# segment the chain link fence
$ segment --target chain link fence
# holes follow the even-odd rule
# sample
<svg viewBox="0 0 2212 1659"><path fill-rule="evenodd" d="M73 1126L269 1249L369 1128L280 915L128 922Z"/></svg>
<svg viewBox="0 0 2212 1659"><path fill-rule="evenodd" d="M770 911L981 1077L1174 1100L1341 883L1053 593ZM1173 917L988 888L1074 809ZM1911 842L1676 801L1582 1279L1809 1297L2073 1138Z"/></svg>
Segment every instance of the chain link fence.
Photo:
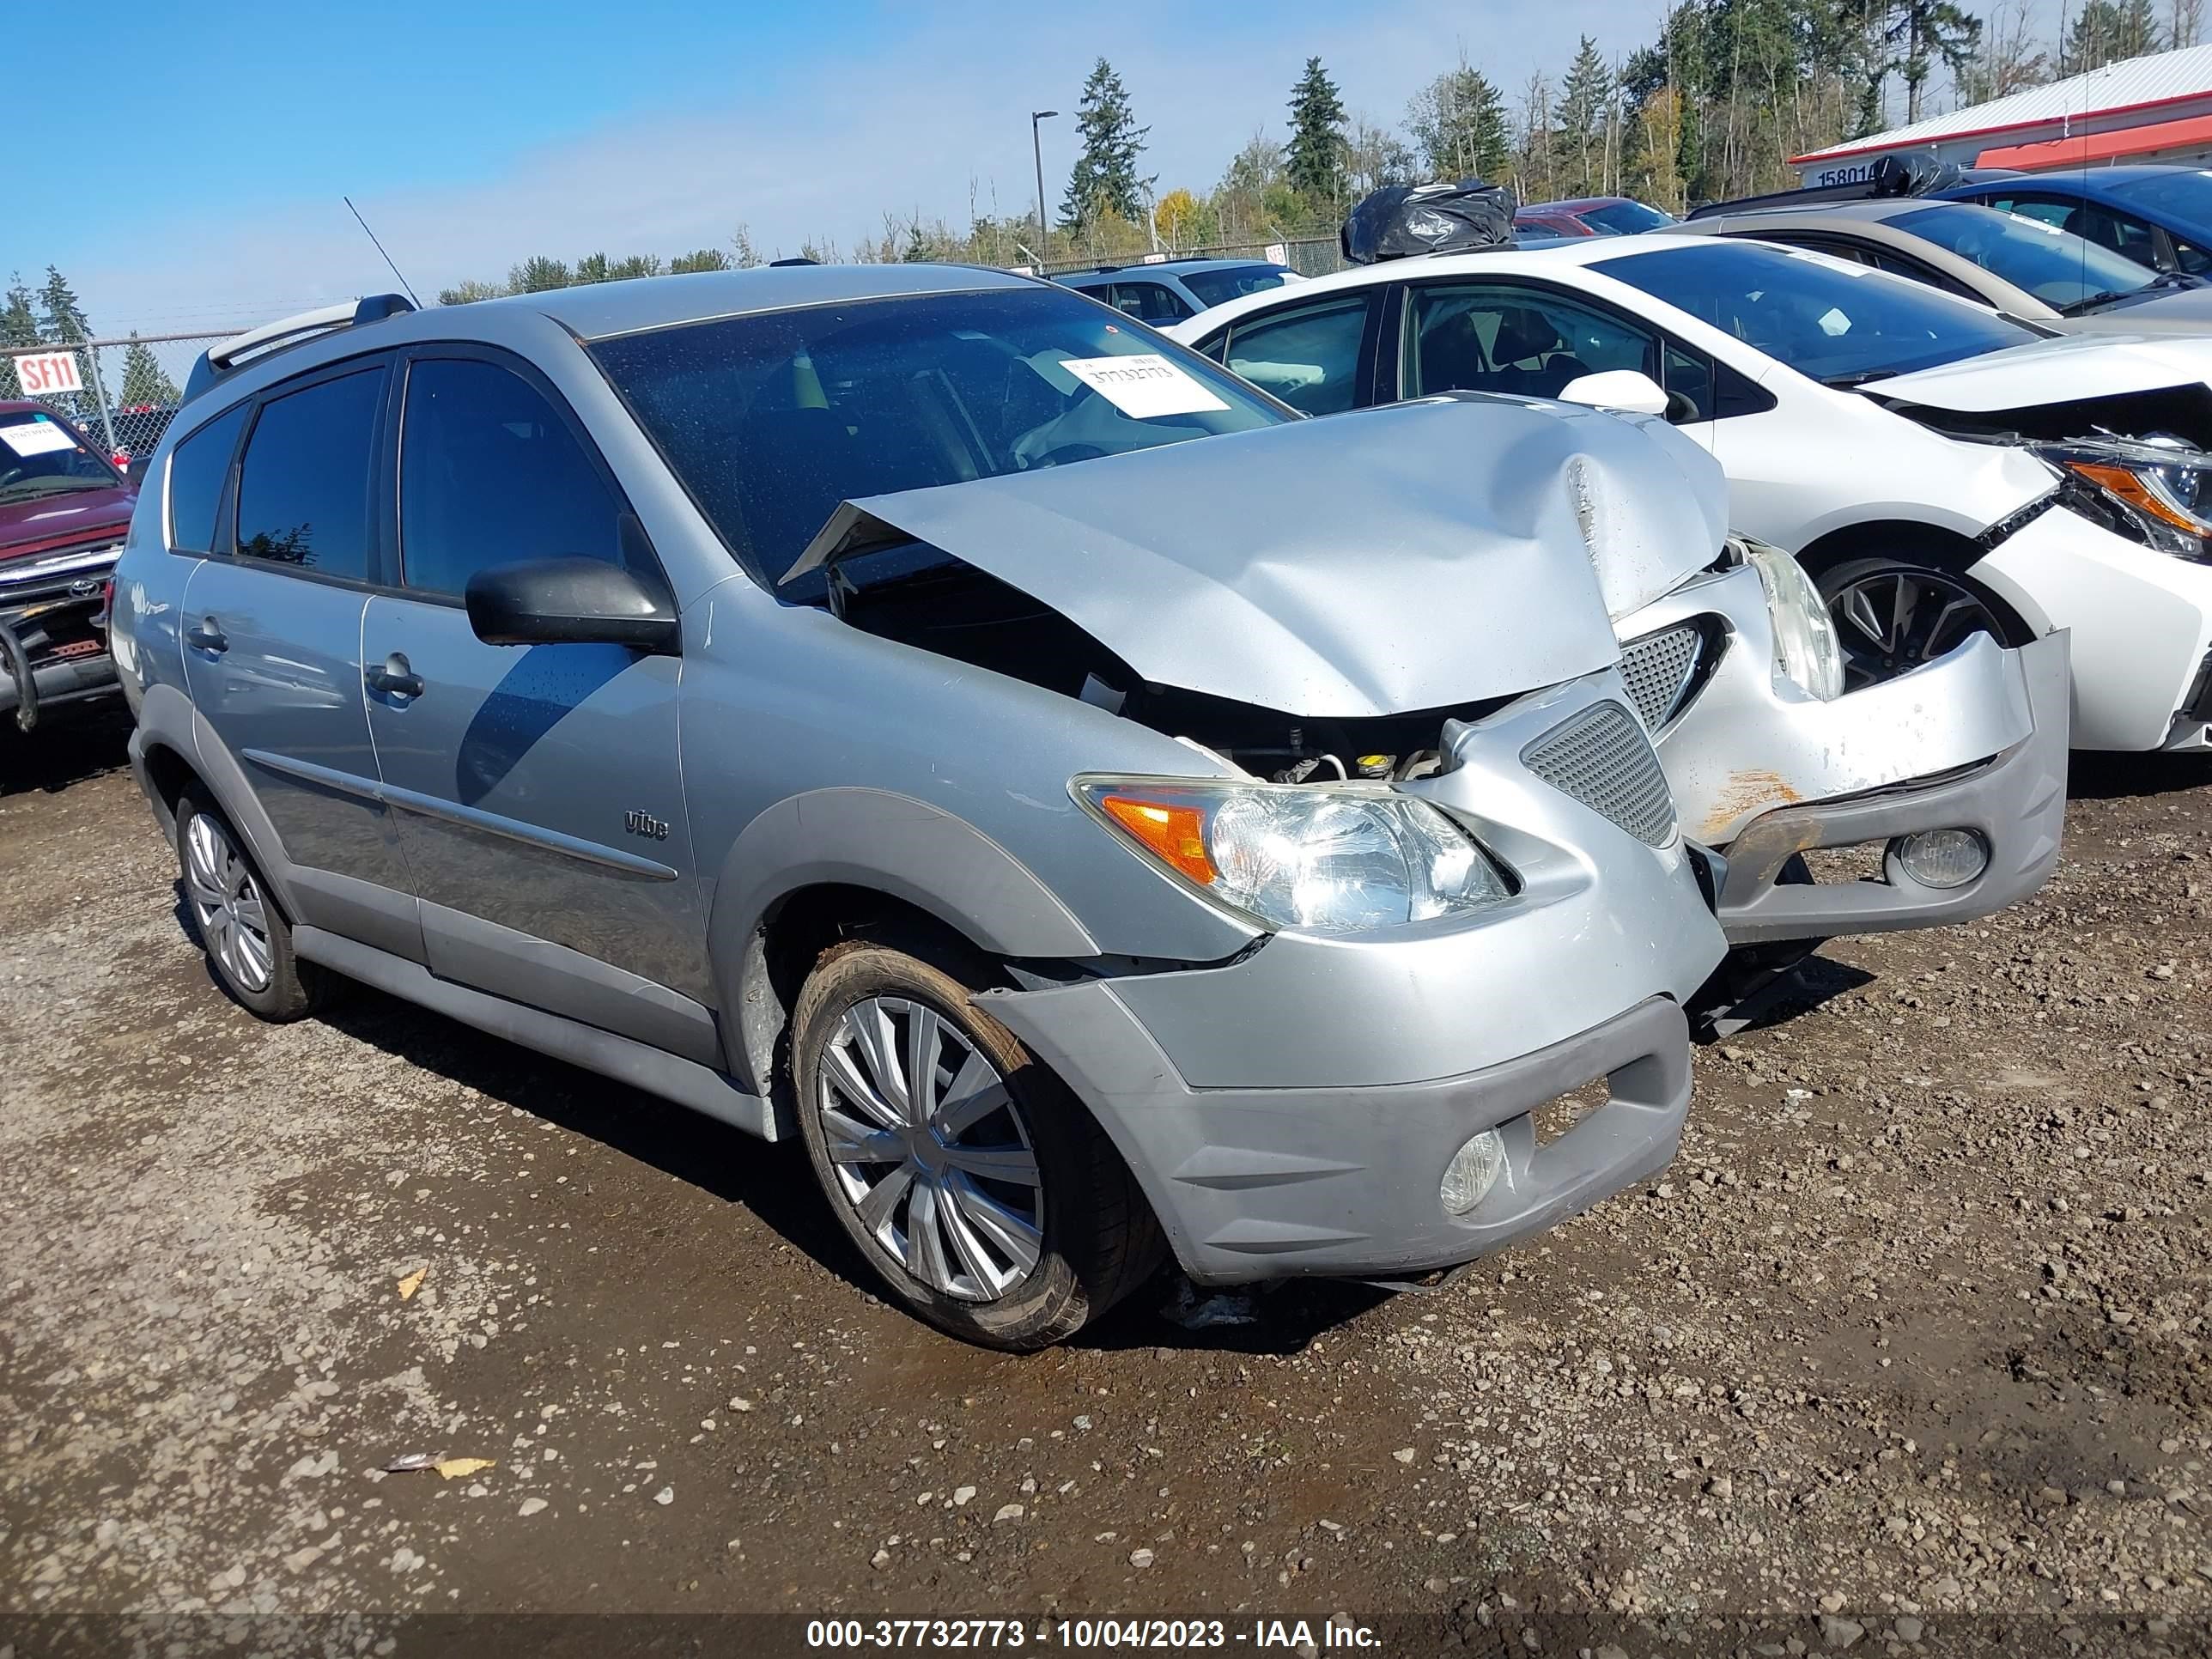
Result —
<svg viewBox="0 0 2212 1659"><path fill-rule="evenodd" d="M1097 270L1108 264L1134 270L1145 264L1189 259L1244 259L1284 264L1306 276L1327 276L1346 267L1339 241L1333 236L1199 246L1177 251L1133 255L1121 260L1056 260L1045 264L1042 273L1048 276Z"/></svg>
<svg viewBox="0 0 2212 1659"><path fill-rule="evenodd" d="M176 410L194 362L211 346L243 331L235 328L182 334L139 335L33 347L9 347L0 352L0 398L27 398L76 423L88 439L124 461L151 456Z"/></svg>

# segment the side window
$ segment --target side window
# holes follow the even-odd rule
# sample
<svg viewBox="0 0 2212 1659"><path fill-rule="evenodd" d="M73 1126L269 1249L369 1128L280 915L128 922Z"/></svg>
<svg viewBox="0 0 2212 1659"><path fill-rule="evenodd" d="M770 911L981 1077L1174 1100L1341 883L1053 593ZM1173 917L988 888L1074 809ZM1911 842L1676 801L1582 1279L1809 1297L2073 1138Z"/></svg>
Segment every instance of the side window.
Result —
<svg viewBox="0 0 2212 1659"><path fill-rule="evenodd" d="M1715 416L1715 364L1705 353L1690 350L1669 340L1663 343L1662 355L1664 373L1660 382L1669 395L1668 420L1676 423L1708 420Z"/></svg>
<svg viewBox="0 0 2212 1659"><path fill-rule="evenodd" d="M218 546L216 520L220 501L250 404L240 404L187 436L173 451L167 465L167 546L179 552L210 553L224 550Z"/></svg>
<svg viewBox="0 0 2212 1659"><path fill-rule="evenodd" d="M1225 351L1228 337L1228 331L1223 330L1214 334L1208 339L1194 347L1199 352L1217 363L1225 364Z"/></svg>
<svg viewBox="0 0 2212 1659"><path fill-rule="evenodd" d="M239 556L264 559L337 577L366 580L371 574L370 503L377 422L386 373L380 367L345 374L274 398L262 404L246 445L240 475L235 549Z"/></svg>
<svg viewBox="0 0 2212 1659"><path fill-rule="evenodd" d="M2179 268L2188 274L2202 276L2212 271L2212 252L2169 232L2168 235Z"/></svg>
<svg viewBox="0 0 2212 1659"><path fill-rule="evenodd" d="M1117 308L1147 323L1164 325L1180 320L1194 313L1172 290L1157 283L1127 283L1115 285L1114 302Z"/></svg>
<svg viewBox="0 0 2212 1659"><path fill-rule="evenodd" d="M1988 304L1988 301L1966 285L1940 270L1917 259L1887 250L1871 252L1868 261L1876 268L1924 284L1978 304Z"/></svg>
<svg viewBox="0 0 2212 1659"><path fill-rule="evenodd" d="M1580 375L1607 370L1632 370L1661 379L1660 337L1613 314L1540 289L1509 284L1451 285L1429 284L1411 290L1405 391L1407 397L1462 389L1553 398Z"/></svg>
<svg viewBox="0 0 2212 1659"><path fill-rule="evenodd" d="M2146 223L2087 202L2072 205L2059 223L2061 228L2155 270L2159 265L2155 234Z"/></svg>
<svg viewBox="0 0 2212 1659"><path fill-rule="evenodd" d="M1321 415L1347 411L1356 406L1361 347L1369 311L1369 298L1363 296L1274 312L1257 322L1232 325L1224 362L1231 371L1308 415Z"/></svg>
<svg viewBox="0 0 2212 1659"><path fill-rule="evenodd" d="M621 506L564 421L535 387L508 368L478 359L417 359L409 368L403 414L400 470L401 560L404 582L410 588L458 597L476 570L525 560L580 556L622 564Z"/></svg>

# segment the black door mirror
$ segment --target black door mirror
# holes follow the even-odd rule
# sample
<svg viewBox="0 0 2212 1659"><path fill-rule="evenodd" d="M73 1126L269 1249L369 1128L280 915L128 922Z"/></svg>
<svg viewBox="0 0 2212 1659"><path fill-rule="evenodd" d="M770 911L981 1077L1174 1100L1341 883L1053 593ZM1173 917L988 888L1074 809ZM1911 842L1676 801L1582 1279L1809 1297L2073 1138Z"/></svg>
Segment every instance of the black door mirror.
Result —
<svg viewBox="0 0 2212 1659"><path fill-rule="evenodd" d="M493 645L557 643L614 643L658 654L678 654L681 627L671 602L618 566L591 559L560 558L514 562L480 571L471 577L464 596L471 626L478 639Z"/></svg>

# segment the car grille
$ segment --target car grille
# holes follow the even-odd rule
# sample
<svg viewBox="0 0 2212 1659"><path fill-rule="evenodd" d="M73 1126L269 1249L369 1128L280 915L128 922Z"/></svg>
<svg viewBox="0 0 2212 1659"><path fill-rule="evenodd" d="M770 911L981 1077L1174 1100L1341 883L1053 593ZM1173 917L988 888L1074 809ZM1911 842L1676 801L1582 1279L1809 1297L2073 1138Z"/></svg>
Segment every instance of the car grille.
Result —
<svg viewBox="0 0 2212 1659"><path fill-rule="evenodd" d="M1634 836L1655 847L1668 844L1675 825L1671 798L1662 770L1644 731L1620 703L1607 700L1588 708L1534 740L1522 753L1522 763L1547 784L1596 811Z"/></svg>
<svg viewBox="0 0 2212 1659"><path fill-rule="evenodd" d="M1686 623L1632 641L1622 647L1620 671L1632 704L1647 729L1656 732L1674 717L1691 698L1705 655L1707 635L1696 623Z"/></svg>

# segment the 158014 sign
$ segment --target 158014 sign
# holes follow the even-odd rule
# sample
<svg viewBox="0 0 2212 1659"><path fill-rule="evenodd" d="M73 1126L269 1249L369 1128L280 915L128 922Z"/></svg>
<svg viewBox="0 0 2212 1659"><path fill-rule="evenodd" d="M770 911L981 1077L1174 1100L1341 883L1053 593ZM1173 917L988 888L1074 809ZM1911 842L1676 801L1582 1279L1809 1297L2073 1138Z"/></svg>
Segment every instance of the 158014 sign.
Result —
<svg viewBox="0 0 2212 1659"><path fill-rule="evenodd" d="M18 380L25 397L38 397L81 392L83 388L76 353L63 350L22 355L13 359Z"/></svg>

